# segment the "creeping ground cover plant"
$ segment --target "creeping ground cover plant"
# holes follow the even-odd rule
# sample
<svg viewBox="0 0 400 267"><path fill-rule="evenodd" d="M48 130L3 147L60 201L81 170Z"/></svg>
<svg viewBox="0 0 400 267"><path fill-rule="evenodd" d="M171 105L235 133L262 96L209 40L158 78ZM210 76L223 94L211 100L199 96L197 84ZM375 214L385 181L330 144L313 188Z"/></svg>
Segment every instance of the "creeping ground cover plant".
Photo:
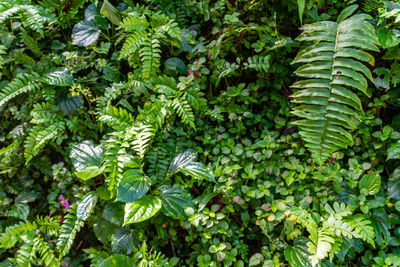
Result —
<svg viewBox="0 0 400 267"><path fill-rule="evenodd" d="M381 0L218 0L0 0L0 267L23 266L130 266L213 266L313 267L346 266L400 266L400 2Z"/></svg>

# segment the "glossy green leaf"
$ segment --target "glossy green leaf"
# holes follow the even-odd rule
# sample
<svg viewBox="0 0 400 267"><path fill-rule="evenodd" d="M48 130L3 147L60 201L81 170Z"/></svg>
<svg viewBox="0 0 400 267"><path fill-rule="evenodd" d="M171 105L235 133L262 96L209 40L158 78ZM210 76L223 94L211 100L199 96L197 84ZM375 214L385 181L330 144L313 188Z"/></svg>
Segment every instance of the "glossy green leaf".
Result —
<svg viewBox="0 0 400 267"><path fill-rule="evenodd" d="M160 193L159 197L161 198L162 202L162 212L166 215L171 217L175 219L184 219L186 218L184 210L189 207L193 207L192 197L188 191L179 187L180 186L173 186L165 185L160 188Z"/></svg>
<svg viewBox="0 0 400 267"><path fill-rule="evenodd" d="M379 174L377 173L370 173L368 174L363 176L360 181L359 183L359 187L360 191L366 195L373 195L377 194L380 189L381 185L381 179Z"/></svg>
<svg viewBox="0 0 400 267"><path fill-rule="evenodd" d="M112 256L103 261L100 265L99 263L99 267L117 267L115 266L122 267L135 267L136 265L133 260L133 259L128 256L124 255L116 254Z"/></svg>
<svg viewBox="0 0 400 267"><path fill-rule="evenodd" d="M156 196L145 196L140 199L136 201L131 203L127 203L125 206L125 210L124 221L123 225L134 223L141 222L150 218L156 214L161 208L162 202L160 198Z"/></svg>
<svg viewBox="0 0 400 267"><path fill-rule="evenodd" d="M400 169L398 166L390 176L388 182L387 189L388 187L388 195L392 198L397 199L395 200L400 200Z"/></svg>
<svg viewBox="0 0 400 267"><path fill-rule="evenodd" d="M77 218L82 220L86 220L89 216L93 210L97 202L97 198L98 198L95 193L96 192L89 192L84 196L78 205L77 210Z"/></svg>
<svg viewBox="0 0 400 267"><path fill-rule="evenodd" d="M118 14L118 10L107 0L104 0L101 8L100 13L110 20L113 24L118 25L120 25L120 18Z"/></svg>
<svg viewBox="0 0 400 267"><path fill-rule="evenodd" d="M290 246L290 245L285 248L284 253L285 259L289 262L290 266L295 267L313 267L313 266L309 258L311 254L308 250L307 244L310 240L306 237L300 236L301 237L297 237L294 241L293 246ZM318 263L317 266L319 265Z"/></svg>
<svg viewBox="0 0 400 267"><path fill-rule="evenodd" d="M122 253L128 255L132 253L132 250L135 244L135 240L137 243L137 233L132 229L128 227L120 227L115 230L115 232L111 238L111 244L113 252L118 253Z"/></svg>
<svg viewBox="0 0 400 267"><path fill-rule="evenodd" d="M103 153L101 145L96 146L90 141L86 140L81 143L73 145L70 155L71 160L74 166L76 175L81 179L86 180L101 174L104 170L106 168L101 166Z"/></svg>
<svg viewBox="0 0 400 267"><path fill-rule="evenodd" d="M388 150L387 151L387 160L392 159L400 159L400 141L396 141L398 142L391 144Z"/></svg>
<svg viewBox="0 0 400 267"><path fill-rule="evenodd" d="M63 68L65 69L53 71L42 76L41 81L42 81L48 84L58 86L72 86L74 82L74 81L73 77L68 68Z"/></svg>
<svg viewBox="0 0 400 267"><path fill-rule="evenodd" d="M80 22L75 25L72 31L72 38L73 42L71 42L75 45L82 46L86 47L94 43L99 37L101 31L97 25L92 21L85 20Z"/></svg>
<svg viewBox="0 0 400 267"><path fill-rule="evenodd" d="M195 162L196 154L189 150L185 152L178 154L171 163L169 169L172 174L179 171L196 179L205 180L209 181L216 182L212 171L205 165L203 163Z"/></svg>
<svg viewBox="0 0 400 267"><path fill-rule="evenodd" d="M151 185L150 179L146 176L139 170L133 169L134 170L129 170L124 173L121 181L118 188L117 200L124 202L133 202L145 195L149 189Z"/></svg>

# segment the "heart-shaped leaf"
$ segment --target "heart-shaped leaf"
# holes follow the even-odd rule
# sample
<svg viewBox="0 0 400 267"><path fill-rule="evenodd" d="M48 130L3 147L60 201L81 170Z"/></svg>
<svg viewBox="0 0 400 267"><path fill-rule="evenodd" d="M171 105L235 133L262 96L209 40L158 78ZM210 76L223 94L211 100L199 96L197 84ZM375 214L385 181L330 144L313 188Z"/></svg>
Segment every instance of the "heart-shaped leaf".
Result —
<svg viewBox="0 0 400 267"><path fill-rule="evenodd" d="M72 31L72 35L73 43L74 45L83 46L85 47L90 45L94 43L98 38L100 34L101 30L99 28L93 21L83 20L75 25Z"/></svg>
<svg viewBox="0 0 400 267"><path fill-rule="evenodd" d="M96 176L100 174L104 171L105 167L101 167L102 157L103 152L101 146L99 145L95 147L91 141L86 140L81 143L72 146L70 157L76 171L76 175L81 179L86 180Z"/></svg>
<svg viewBox="0 0 400 267"><path fill-rule="evenodd" d="M140 199L132 203L127 203L125 206L125 212L124 221L123 225L140 222L148 219L155 215L161 208L162 202L160 198L156 196L145 196Z"/></svg>
<svg viewBox="0 0 400 267"><path fill-rule="evenodd" d="M149 189L151 185L150 179L146 176L139 170L133 169L134 170L129 170L124 173L121 181L118 187L118 191L117 200L124 202L133 202L142 197L146 194Z"/></svg>
<svg viewBox="0 0 400 267"><path fill-rule="evenodd" d="M189 207L193 207L192 197L187 190L183 189L178 186L173 186L165 185L160 188L160 193L159 197L161 198L162 202L162 212L166 215L171 217L175 219L185 219L185 215L184 210Z"/></svg>

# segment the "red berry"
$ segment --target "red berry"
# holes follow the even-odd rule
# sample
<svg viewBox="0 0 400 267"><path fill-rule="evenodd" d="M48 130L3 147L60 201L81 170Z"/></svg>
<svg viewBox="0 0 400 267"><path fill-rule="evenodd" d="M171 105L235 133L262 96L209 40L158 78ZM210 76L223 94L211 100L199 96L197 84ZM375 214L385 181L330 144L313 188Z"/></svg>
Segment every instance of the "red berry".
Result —
<svg viewBox="0 0 400 267"><path fill-rule="evenodd" d="M187 75L189 76L193 73L192 72L189 68L187 71Z"/></svg>
<svg viewBox="0 0 400 267"><path fill-rule="evenodd" d="M199 72L197 71L196 71L193 73L194 77L199 78L200 76Z"/></svg>

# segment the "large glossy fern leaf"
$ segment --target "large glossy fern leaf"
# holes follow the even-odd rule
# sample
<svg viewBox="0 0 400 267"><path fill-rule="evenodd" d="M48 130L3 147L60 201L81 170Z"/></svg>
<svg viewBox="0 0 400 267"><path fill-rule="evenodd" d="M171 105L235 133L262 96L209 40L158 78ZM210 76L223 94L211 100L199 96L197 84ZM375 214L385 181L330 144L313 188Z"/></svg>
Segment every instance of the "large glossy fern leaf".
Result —
<svg viewBox="0 0 400 267"><path fill-rule="evenodd" d="M18 95L29 91L38 90L40 84L37 80L39 79L39 76L35 74L22 74L22 75L16 78L11 82L3 89L0 92L0 108L10 100Z"/></svg>
<svg viewBox="0 0 400 267"><path fill-rule="evenodd" d="M300 104L292 110L293 114L304 119L294 122L300 129L299 133L315 160L321 163L335 151L353 144L353 140L350 131L356 129L356 119L358 115L357 111L362 111L360 100L356 94L357 90L369 96L367 79L372 80L371 72L364 63L374 64L374 57L365 51L378 51L378 47L374 44L378 42L373 26L366 20L372 18L365 14L359 14L348 17L356 10L357 4L345 9L339 16L337 22L324 21L302 26L303 33L297 39L301 41L310 41L314 43L299 52L292 64L303 63L295 73L300 77L307 78L293 83L292 88L301 89L293 94L293 102Z"/></svg>

